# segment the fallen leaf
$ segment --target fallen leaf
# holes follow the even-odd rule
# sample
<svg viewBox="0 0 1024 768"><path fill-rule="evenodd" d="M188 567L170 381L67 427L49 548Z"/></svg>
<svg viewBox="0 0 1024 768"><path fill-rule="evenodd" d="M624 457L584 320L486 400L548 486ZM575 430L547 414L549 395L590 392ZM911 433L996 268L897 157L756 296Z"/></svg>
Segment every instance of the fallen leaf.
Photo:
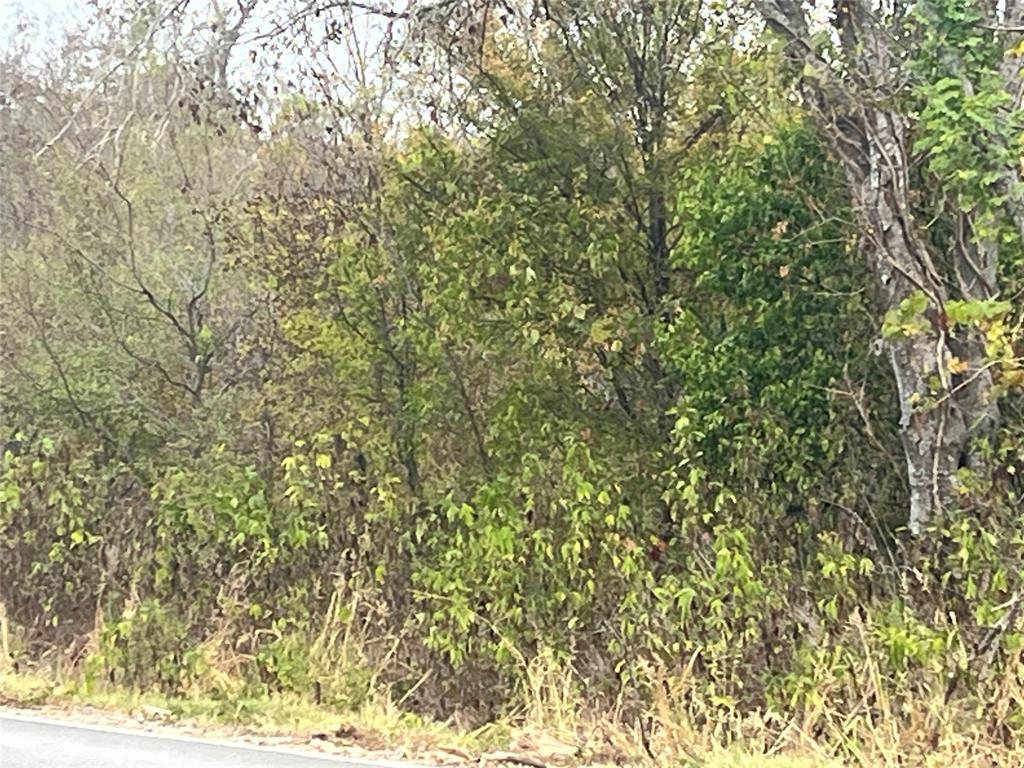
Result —
<svg viewBox="0 0 1024 768"><path fill-rule="evenodd" d="M492 752L481 755L481 760L485 761L509 763L528 766L531 768L547 768L545 763L530 756L507 752Z"/></svg>
<svg viewBox="0 0 1024 768"><path fill-rule="evenodd" d="M466 751L457 746L445 745L440 745L435 748L436 750L459 758L467 761L471 759L471 755Z"/></svg>

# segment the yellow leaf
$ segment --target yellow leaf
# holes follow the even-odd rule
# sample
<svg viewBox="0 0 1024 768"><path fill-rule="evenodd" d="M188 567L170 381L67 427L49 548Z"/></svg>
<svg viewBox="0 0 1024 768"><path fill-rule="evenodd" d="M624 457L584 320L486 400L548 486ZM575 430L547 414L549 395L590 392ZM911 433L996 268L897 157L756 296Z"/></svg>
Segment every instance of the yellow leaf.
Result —
<svg viewBox="0 0 1024 768"><path fill-rule="evenodd" d="M1018 369L1003 371L1000 375L999 380L1002 385L1007 388L1016 387L1024 387L1024 370Z"/></svg>
<svg viewBox="0 0 1024 768"><path fill-rule="evenodd" d="M951 373L956 374L963 373L969 370L970 366L959 358L953 355L948 362L948 369Z"/></svg>

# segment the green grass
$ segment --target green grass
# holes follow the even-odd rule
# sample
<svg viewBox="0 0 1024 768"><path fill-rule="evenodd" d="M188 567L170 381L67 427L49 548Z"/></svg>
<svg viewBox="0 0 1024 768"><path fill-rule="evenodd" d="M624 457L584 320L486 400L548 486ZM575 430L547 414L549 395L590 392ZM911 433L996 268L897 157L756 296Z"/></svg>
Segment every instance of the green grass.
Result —
<svg viewBox="0 0 1024 768"><path fill-rule="evenodd" d="M77 708L86 706L114 716L160 720L209 731L222 736L225 732L267 736L292 736L303 742L315 734L326 734L344 746L349 744L363 750L402 751L411 759L452 761L462 756L474 761L479 755L499 751L531 753L520 746L524 738L538 745L534 754L544 760L544 736L535 733L524 737L523 732L507 723L497 722L472 731L460 730L449 724L428 721L414 714L399 711L389 700L373 700L354 710L340 712L291 695L225 698L169 696L153 692L142 692L116 687L87 686L75 681L59 684L38 673L0 674L0 702L10 706L45 707L46 713L74 715ZM760 756L725 751L704 756L696 765L706 768L831 768L840 764L788 756ZM547 757L551 765L584 763L594 765L629 764L652 764L639 750L635 755L619 755L617 761L603 754L593 754L589 760L585 748L578 759Z"/></svg>
<svg viewBox="0 0 1024 768"><path fill-rule="evenodd" d="M386 699L371 699L361 706L343 711L326 707L292 694L226 697L204 696L173 696L115 686L86 685L76 680L58 683L39 673L0 674L0 704L16 707L45 707L47 712L74 714L76 708L87 707L110 715L180 724L221 734L225 732L259 736L292 737L300 741L307 741L315 734L326 734L332 741L366 750L392 750L399 747L411 755L424 754L440 748L475 754L499 747L501 729L483 729L472 732L461 732L451 726L422 718L415 714L401 711Z"/></svg>
<svg viewBox="0 0 1024 768"><path fill-rule="evenodd" d="M645 753L634 730L609 721L593 720L542 727L500 720L474 730L461 729L452 723L434 722L402 710L385 697L372 697L359 707L341 710L318 705L297 695L283 694L256 697L172 696L114 686L85 685L81 680L58 682L42 673L0 673L0 705L41 709L44 714L77 717L88 711L90 720L109 718L113 724L147 719L216 736L284 737L307 743L316 733L324 735L340 749L384 754L391 759L400 757L429 764L476 761L479 756L498 751L531 756L550 766L666 766L670 768L873 768L942 768L953 765L965 768L1024 765L1024 760L1010 748L976 753L977 746L966 743L931 754L905 755L890 747L866 751L860 760L837 760L815 753L813 745L801 751L797 745L780 754L765 756L741 748L727 749L709 746L714 741L684 729L665 728L655 735L655 760Z"/></svg>
<svg viewBox="0 0 1024 768"><path fill-rule="evenodd" d="M12 706L34 706L46 703L53 698L55 685L48 679L40 675L7 673L0 672L0 704Z"/></svg>

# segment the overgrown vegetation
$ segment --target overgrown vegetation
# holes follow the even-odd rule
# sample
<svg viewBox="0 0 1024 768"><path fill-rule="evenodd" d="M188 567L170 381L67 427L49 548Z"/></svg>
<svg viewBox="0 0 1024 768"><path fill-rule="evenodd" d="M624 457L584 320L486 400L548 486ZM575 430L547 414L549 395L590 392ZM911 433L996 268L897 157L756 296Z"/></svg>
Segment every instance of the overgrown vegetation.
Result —
<svg viewBox="0 0 1024 768"><path fill-rule="evenodd" d="M272 695L351 712L385 699L402 712L475 724L500 721L568 729L603 718L637 734L637 743L778 749L790 745L858 764L1020 764L1024 688L1021 358L1020 9L959 0L923 3L888 15L856 0L817 16L785 0L733 7L690 2L440 2L401 6L238 4L105 3L54 52L9 45L0 62L3 277L0 563L6 663L47 665L91 692L129 688L187 701L239 702Z"/></svg>

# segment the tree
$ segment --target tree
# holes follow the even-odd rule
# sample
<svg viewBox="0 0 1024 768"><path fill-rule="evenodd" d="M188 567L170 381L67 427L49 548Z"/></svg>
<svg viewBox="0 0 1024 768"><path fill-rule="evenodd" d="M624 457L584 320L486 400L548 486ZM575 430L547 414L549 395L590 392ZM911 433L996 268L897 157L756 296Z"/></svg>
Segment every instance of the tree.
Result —
<svg viewBox="0 0 1024 768"><path fill-rule="evenodd" d="M814 19L812 11L796 0L760 0L756 4L769 26L785 40L787 53L799 70L800 90L843 167L861 231L860 249L873 274L878 300L887 317L884 344L895 378L901 410L900 427L910 489L909 527L915 534L957 503L958 471L967 466L985 474L987 445L1000 421L994 373L978 323L996 321L1009 307L1000 300L1000 249L1019 247L1019 238L1007 237L1007 222L1020 232L1021 211L1016 159L1011 146L1019 89L1018 35L994 31L1019 28L1021 4L1010 1L1003 14L996 3L945 0L912 6L852 0L837 3L826 22Z"/></svg>
<svg viewBox="0 0 1024 768"><path fill-rule="evenodd" d="M17 235L5 250L5 303L30 321L12 329L8 342L29 352L13 366L12 378L64 402L78 422L117 443L137 429L171 439L181 438L180 425L169 427L178 411L200 405L213 389L230 387L245 366L235 354L238 330L251 314L245 281L220 281L228 209L244 195L253 161L252 135L234 122L233 105L202 53L208 48L222 53L219 38L195 53L181 48L183 20L174 18L174 8L157 8L120 18L96 18L118 44L84 38L67 41L61 61L39 69L12 61L7 80L12 97L5 113L10 126L0 147L14 169L2 213L5 230ZM71 373L80 364L104 366L108 375L99 380ZM91 89L75 90L67 82L91 82ZM102 402L106 397L122 400L117 406Z"/></svg>
<svg viewBox="0 0 1024 768"><path fill-rule="evenodd" d="M13 534L3 542L13 561L37 562L36 578L10 587L11 610L30 627L62 614L70 621L105 595L136 581L156 527L148 492L166 469L165 456L180 466L244 432L238 414L259 367L240 342L259 305L244 273L226 274L225 247L232 209L244 196L254 164L255 137L236 121L235 107L204 55L210 49L223 53L219 40L185 32L191 22L169 5L137 8L123 14L96 11L85 30L67 36L58 55L45 60L11 51L0 64L4 100L0 105L0 161L6 174L0 221L5 240L0 255L2 332L4 445L15 444L49 465L48 475L24 489L27 514L11 520L34 534ZM11 453L11 476L30 465ZM104 574L99 578L66 578L70 570ZM108 504L108 494L123 495L125 504Z"/></svg>

